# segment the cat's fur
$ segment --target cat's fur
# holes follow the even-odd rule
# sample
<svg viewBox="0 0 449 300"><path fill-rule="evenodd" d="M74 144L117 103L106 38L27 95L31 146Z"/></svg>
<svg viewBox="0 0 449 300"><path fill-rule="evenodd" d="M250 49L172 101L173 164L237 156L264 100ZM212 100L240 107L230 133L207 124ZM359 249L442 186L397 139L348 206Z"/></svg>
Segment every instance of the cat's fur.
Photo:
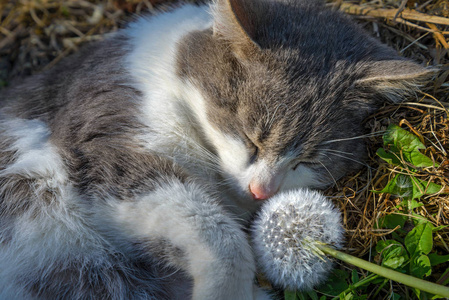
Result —
<svg viewBox="0 0 449 300"><path fill-rule="evenodd" d="M397 56L395 52L364 33L345 16L324 8L320 1L298 0L251 1L247 0L218 1L213 7L186 5L171 12L148 18L142 18L111 38L90 46L46 72L30 78L1 94L0 127L0 299L187 299L191 295L195 299L269 299L254 283L255 261L243 227L263 200L278 191L301 187L324 188L349 171L357 169L363 159L362 120L386 101L397 101L430 71Z"/></svg>

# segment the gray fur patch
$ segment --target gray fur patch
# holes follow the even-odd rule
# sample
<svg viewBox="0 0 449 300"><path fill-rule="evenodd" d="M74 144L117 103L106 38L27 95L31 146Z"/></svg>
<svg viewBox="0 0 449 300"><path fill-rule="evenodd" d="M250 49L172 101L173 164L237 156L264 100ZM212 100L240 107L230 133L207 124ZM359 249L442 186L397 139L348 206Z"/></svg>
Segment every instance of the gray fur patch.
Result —
<svg viewBox="0 0 449 300"><path fill-rule="evenodd" d="M101 262L91 261L79 261L55 263L51 266L51 270L39 270L33 274L27 274L25 278L17 278L17 284L23 285L30 295L39 299L105 299L109 300L130 299L181 299L189 294L188 288L181 293L175 287L181 282L188 281L182 272L166 266L162 266L148 256L143 259L131 261L118 254L114 254Z"/></svg>

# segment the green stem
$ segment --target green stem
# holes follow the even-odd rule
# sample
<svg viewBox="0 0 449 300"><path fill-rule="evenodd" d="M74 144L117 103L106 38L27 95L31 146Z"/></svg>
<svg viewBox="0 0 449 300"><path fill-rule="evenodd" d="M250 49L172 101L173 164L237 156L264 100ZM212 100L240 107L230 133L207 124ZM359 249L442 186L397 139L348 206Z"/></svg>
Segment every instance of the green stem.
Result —
<svg viewBox="0 0 449 300"><path fill-rule="evenodd" d="M315 245L322 251L327 254L333 257L358 267L379 275L386 278L420 290L431 293L436 295L445 297L449 297L449 287L444 286L430 282L408 275L398 272L394 270L377 265L364 260L339 251L328 246L320 244Z"/></svg>
<svg viewBox="0 0 449 300"><path fill-rule="evenodd" d="M356 283L353 284L348 287L347 289L340 293L340 295L344 295L347 293L351 292L364 285L369 283L379 277L378 276L378 275L373 273L362 279ZM339 295L336 297L332 298L334 299L340 299Z"/></svg>

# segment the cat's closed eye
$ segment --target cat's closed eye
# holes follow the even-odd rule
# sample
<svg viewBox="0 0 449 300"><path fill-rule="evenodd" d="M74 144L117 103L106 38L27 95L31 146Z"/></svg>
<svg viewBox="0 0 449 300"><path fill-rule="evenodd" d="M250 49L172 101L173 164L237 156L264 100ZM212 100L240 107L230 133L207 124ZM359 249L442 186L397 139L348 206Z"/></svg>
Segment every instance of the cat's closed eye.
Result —
<svg viewBox="0 0 449 300"><path fill-rule="evenodd" d="M292 170L294 171L301 165L306 166L304 167L314 168L312 167L317 166L318 163L309 161L296 160L298 161L294 161L293 164Z"/></svg>
<svg viewBox="0 0 449 300"><path fill-rule="evenodd" d="M253 164L257 159L259 154L259 146L256 145L251 138L247 137L249 136L245 134L245 140L246 146L248 149L249 154L249 158L248 162L249 164Z"/></svg>

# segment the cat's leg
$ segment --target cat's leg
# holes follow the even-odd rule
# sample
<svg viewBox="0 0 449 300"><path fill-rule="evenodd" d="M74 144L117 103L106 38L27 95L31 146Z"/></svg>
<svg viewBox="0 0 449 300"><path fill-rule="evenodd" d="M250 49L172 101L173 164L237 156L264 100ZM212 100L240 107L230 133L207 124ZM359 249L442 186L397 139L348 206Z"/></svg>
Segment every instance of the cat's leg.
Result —
<svg viewBox="0 0 449 300"><path fill-rule="evenodd" d="M246 236L238 222L232 218L204 188L192 182L188 183L168 177L165 182L150 192L130 201L121 201L110 204L106 216L104 207L99 207L97 214L98 225L110 237L114 236L113 242L125 251L131 241L137 242L154 255L163 257L166 263L186 271L193 279L192 299L270 299L265 293L254 285L255 265L253 255Z"/></svg>
<svg viewBox="0 0 449 300"><path fill-rule="evenodd" d="M92 220L92 203L104 199L93 199L81 194L72 181L68 170L56 146L49 141L50 133L46 125L38 121L14 119L0 122L0 299L103 299L107 300L120 299L171 299L171 284L183 276L169 268L159 268L157 259L148 255L145 259L126 256L107 241L103 235L96 229Z"/></svg>
<svg viewBox="0 0 449 300"><path fill-rule="evenodd" d="M268 299L264 293L253 284L255 268L253 256L245 235L240 226L204 187L185 176L180 176L170 160L164 163L145 152L132 153L132 147L126 151L97 153L106 148L99 145L88 147L95 153L83 152L78 171L76 160L67 155L50 141L48 128L42 122L17 120L2 125L7 130L0 132L0 299L185 299L189 295L196 299ZM125 162L118 166L111 162Z"/></svg>

